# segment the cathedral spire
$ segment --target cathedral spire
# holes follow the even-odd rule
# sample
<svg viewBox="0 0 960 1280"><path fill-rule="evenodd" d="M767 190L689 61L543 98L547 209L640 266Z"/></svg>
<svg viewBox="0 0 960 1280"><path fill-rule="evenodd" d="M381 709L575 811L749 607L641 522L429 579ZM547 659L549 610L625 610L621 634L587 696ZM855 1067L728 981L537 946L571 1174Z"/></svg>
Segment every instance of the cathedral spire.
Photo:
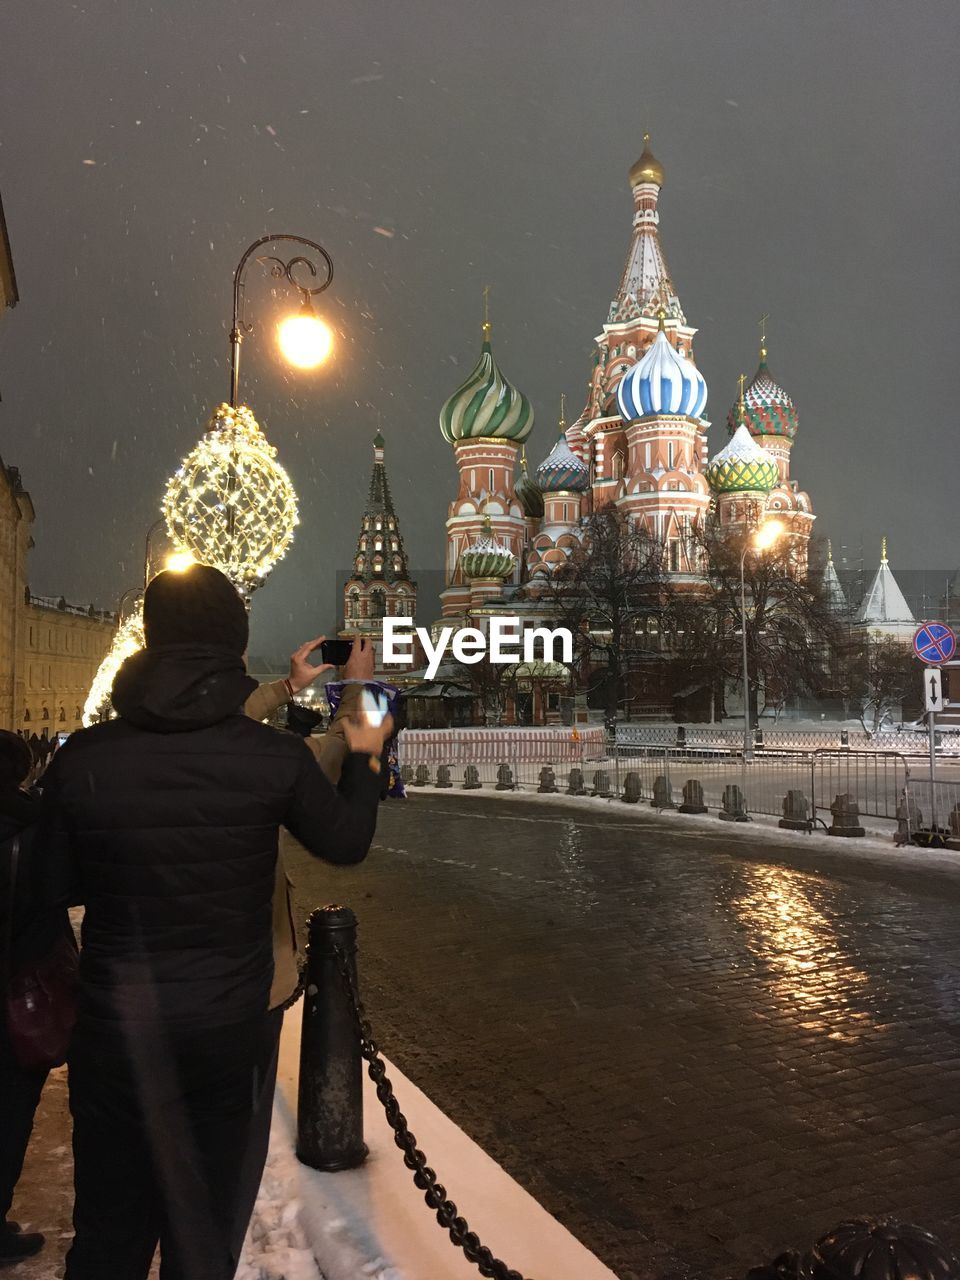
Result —
<svg viewBox="0 0 960 1280"><path fill-rule="evenodd" d="M887 555L887 540L885 535L882 540L880 565L861 603L855 620L870 630L901 638L905 640L912 636L915 625L914 616L890 567Z"/></svg>
<svg viewBox="0 0 960 1280"><path fill-rule="evenodd" d="M373 441L373 465L356 553L354 577L369 582L376 579L392 584L398 581L409 581L408 566L384 462L384 437L378 429Z"/></svg>
<svg viewBox="0 0 960 1280"><path fill-rule="evenodd" d="M621 323L642 316L655 317L662 307L666 317L685 325L686 321L669 272L658 234L659 217L658 208L659 193L664 179L663 167L649 149L649 134L644 134L644 151L629 171L629 178L634 200L633 235L617 293L611 305L608 323Z"/></svg>
<svg viewBox="0 0 960 1280"><path fill-rule="evenodd" d="M344 586L344 628L351 634L358 633L377 639L382 635L382 621L385 616L415 616L417 589L409 574L409 569L384 463L384 437L379 429L373 439L373 467L351 574Z"/></svg>

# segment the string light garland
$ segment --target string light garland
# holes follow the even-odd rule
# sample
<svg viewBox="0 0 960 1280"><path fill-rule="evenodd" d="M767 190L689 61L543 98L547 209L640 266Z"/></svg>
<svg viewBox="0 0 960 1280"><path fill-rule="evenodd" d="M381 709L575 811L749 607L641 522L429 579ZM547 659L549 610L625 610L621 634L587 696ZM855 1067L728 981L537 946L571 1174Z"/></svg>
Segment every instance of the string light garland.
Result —
<svg viewBox="0 0 960 1280"><path fill-rule="evenodd" d="M118 627L110 648L98 668L84 706L82 722L85 728L112 715L111 695L114 680L122 663L144 646L142 602L137 610Z"/></svg>
<svg viewBox="0 0 960 1280"><path fill-rule="evenodd" d="M276 460L276 449L268 443L249 406L222 404L215 410L206 433L168 482L162 506L170 539L199 562L221 569L247 599L262 584L274 566L285 556L293 540L293 531L299 521L296 493L288 474Z"/></svg>

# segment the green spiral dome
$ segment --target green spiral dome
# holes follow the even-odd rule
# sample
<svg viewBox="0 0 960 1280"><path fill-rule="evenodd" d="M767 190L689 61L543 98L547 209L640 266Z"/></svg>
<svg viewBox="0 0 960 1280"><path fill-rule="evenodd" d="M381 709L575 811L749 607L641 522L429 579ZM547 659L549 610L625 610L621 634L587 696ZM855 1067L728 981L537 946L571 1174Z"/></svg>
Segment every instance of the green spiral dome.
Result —
<svg viewBox="0 0 960 1280"><path fill-rule="evenodd" d="M487 328L479 360L469 376L444 404L440 413L441 432L448 443L480 438L500 438L518 443L525 441L532 430L534 415L530 401L504 377L493 355Z"/></svg>

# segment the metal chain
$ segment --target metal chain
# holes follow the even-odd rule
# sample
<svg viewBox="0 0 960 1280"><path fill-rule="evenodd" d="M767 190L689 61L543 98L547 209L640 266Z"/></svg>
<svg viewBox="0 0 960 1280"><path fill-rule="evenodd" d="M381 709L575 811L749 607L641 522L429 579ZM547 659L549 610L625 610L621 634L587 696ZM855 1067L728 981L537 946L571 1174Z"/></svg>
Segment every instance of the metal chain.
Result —
<svg viewBox="0 0 960 1280"><path fill-rule="evenodd" d="M334 955L356 1019L362 1057L367 1061L369 1077L375 1082L377 1097L383 1106L387 1120L393 1130L395 1143L403 1152L404 1165L413 1172L414 1184L424 1192L424 1198L428 1206L435 1211L438 1223L448 1232L452 1243L463 1251L468 1261L477 1267L481 1275L496 1280L525 1280L521 1273L511 1269L485 1246L458 1211L456 1204L447 1197L445 1186L437 1181L437 1174L426 1164L426 1156L419 1148L396 1099L355 982L346 954L334 943Z"/></svg>

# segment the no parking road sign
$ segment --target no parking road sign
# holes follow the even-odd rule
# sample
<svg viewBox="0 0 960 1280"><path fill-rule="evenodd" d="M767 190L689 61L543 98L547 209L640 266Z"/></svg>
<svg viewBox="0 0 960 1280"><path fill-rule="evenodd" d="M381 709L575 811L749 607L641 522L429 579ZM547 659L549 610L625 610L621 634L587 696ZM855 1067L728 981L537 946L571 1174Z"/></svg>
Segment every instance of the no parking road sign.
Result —
<svg viewBox="0 0 960 1280"><path fill-rule="evenodd" d="M925 663L936 666L950 661L955 656L957 644L956 637L950 627L938 622L927 622L917 629L913 639L913 646L917 657Z"/></svg>

